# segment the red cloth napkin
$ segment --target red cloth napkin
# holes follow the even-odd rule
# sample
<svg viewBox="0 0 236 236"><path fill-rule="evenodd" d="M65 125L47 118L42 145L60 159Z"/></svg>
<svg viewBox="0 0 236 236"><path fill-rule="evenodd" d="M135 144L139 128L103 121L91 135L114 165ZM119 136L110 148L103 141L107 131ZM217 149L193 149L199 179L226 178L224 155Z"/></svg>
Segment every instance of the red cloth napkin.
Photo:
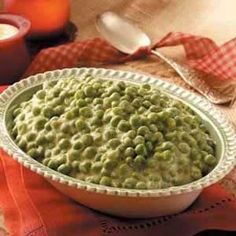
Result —
<svg viewBox="0 0 236 236"><path fill-rule="evenodd" d="M217 184L205 189L201 195L191 208L183 213L169 217L161 217L150 220L126 220L103 215L80 205L74 202L58 192L40 176L26 169L14 161L2 151L0 151L0 208L3 209L7 226L12 236L27 235L41 236L48 235L118 235L158 235L175 235L177 231L182 236L192 235L202 230L209 229L236 230L236 224L235 220L236 210L236 203L235 198L225 191ZM24 76L51 70L69 67L75 67L79 64L119 63L148 55L150 52L150 48L142 48L133 55L125 55L116 50L105 41L99 38L73 43L43 50L36 56L26 72ZM220 80L232 80L236 78L236 65L235 61L236 49L236 38L218 48L215 43L209 39L180 33L170 33L156 44L154 47L171 46L182 44L185 49L189 65L193 67L216 77Z"/></svg>
<svg viewBox="0 0 236 236"><path fill-rule="evenodd" d="M80 61L90 65L94 63L118 63L148 55L150 52L150 48L142 48L132 55L126 55L118 51L107 42L99 37L94 39L72 43L65 45L44 49L37 55L25 74L25 76L31 75L40 72L62 68L72 67L76 67ZM236 80L236 37L219 47L210 39L198 36L197 36L176 32L168 34L153 46L153 49L161 47L183 45L186 53L187 63L192 67L207 74L212 76L216 79L223 80Z"/></svg>
<svg viewBox="0 0 236 236"><path fill-rule="evenodd" d="M236 211L236 199L217 184L205 189L198 199L189 209L182 213L173 216L161 217L145 220L128 220L104 215L76 203L60 193L53 187L42 177L21 166L0 149L0 174L1 178L0 185L0 206L3 210L6 224L11 236L68 236L88 236L113 235L146 236L144 235L154 236L158 235L169 236L175 235L188 236L207 229L218 229L223 230L236 231L236 223L235 219Z"/></svg>

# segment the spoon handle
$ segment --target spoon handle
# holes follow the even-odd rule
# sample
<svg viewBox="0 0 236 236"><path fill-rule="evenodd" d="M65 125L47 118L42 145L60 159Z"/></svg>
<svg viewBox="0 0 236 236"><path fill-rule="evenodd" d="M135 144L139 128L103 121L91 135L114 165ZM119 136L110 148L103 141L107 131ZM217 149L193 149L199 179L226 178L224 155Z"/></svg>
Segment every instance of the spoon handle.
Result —
<svg viewBox="0 0 236 236"><path fill-rule="evenodd" d="M181 65L177 63L173 60L166 57L157 51L155 50L151 50L151 53L166 63L175 70L178 75L189 85L204 96L211 102L215 104L221 104L226 103L232 100L232 96L222 96L222 93L221 93L215 89L211 88L204 80L199 78L199 76L196 72L196 71L188 67Z"/></svg>

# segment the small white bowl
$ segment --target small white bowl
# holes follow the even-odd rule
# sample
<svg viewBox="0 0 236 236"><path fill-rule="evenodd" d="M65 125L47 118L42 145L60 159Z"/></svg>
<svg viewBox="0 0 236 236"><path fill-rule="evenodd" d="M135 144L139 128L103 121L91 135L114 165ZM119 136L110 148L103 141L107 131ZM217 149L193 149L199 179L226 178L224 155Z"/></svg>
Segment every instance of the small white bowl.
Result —
<svg viewBox="0 0 236 236"><path fill-rule="evenodd" d="M4 91L0 96L0 128L1 132L0 139L0 146L18 162L33 171L43 176L56 188L73 199L84 205L109 214L126 217L141 218L152 217L177 213L182 211L192 204L199 195L203 189L215 183L221 179L233 169L236 155L236 135L233 127L221 113L207 101L201 97L195 94L167 82L141 74L124 71L119 71L106 69L86 68L74 68L48 72L30 77L14 84ZM79 76L85 73L90 73L95 76L103 78L123 80L134 83L148 83L152 86L156 86L163 91L171 95L174 99L179 99L191 107L194 111L200 115L216 143L216 154L219 160L218 164L209 174L194 182L180 186L157 190L139 190L116 188L87 183L59 173L45 166L33 159L21 150L10 137L7 127L11 117L9 112L12 106L28 98L39 89L44 81L55 79L62 79L69 76Z"/></svg>

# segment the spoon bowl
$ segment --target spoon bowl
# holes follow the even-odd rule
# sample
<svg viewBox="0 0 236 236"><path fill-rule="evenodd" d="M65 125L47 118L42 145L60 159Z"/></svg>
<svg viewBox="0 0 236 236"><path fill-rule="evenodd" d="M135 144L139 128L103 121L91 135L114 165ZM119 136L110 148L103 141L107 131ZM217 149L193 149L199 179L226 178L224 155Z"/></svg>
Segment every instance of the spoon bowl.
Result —
<svg viewBox="0 0 236 236"><path fill-rule="evenodd" d="M107 11L97 17L96 24L98 30L110 44L119 50L124 53L131 54L138 50L139 48L144 47L150 47L151 43L151 41L147 34L146 34L136 25L128 19L120 16L117 14L113 12L109 11Z"/></svg>

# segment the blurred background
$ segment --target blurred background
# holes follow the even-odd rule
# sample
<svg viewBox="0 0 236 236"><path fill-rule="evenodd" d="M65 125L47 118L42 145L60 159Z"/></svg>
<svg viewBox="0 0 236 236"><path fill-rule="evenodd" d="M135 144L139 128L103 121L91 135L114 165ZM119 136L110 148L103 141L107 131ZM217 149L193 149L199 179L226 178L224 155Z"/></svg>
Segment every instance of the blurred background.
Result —
<svg viewBox="0 0 236 236"><path fill-rule="evenodd" d="M171 31L181 31L187 33L197 34L209 37L216 41L216 43L221 44L236 36L236 13L235 15L236 4L236 0L197 0L199 1L191 0L128 0L130 1L122 0L117 1L103 0L71 0L71 21L78 27L77 39L80 40L91 38L99 35L94 24L96 15L107 10L112 10L125 16L137 22L141 28L147 32L151 38L153 42L157 41L167 33ZM171 50L171 54L178 58L182 51L179 49L173 53L173 49L163 49L167 55ZM0 9L2 9L3 4L3 0L0 0Z"/></svg>

